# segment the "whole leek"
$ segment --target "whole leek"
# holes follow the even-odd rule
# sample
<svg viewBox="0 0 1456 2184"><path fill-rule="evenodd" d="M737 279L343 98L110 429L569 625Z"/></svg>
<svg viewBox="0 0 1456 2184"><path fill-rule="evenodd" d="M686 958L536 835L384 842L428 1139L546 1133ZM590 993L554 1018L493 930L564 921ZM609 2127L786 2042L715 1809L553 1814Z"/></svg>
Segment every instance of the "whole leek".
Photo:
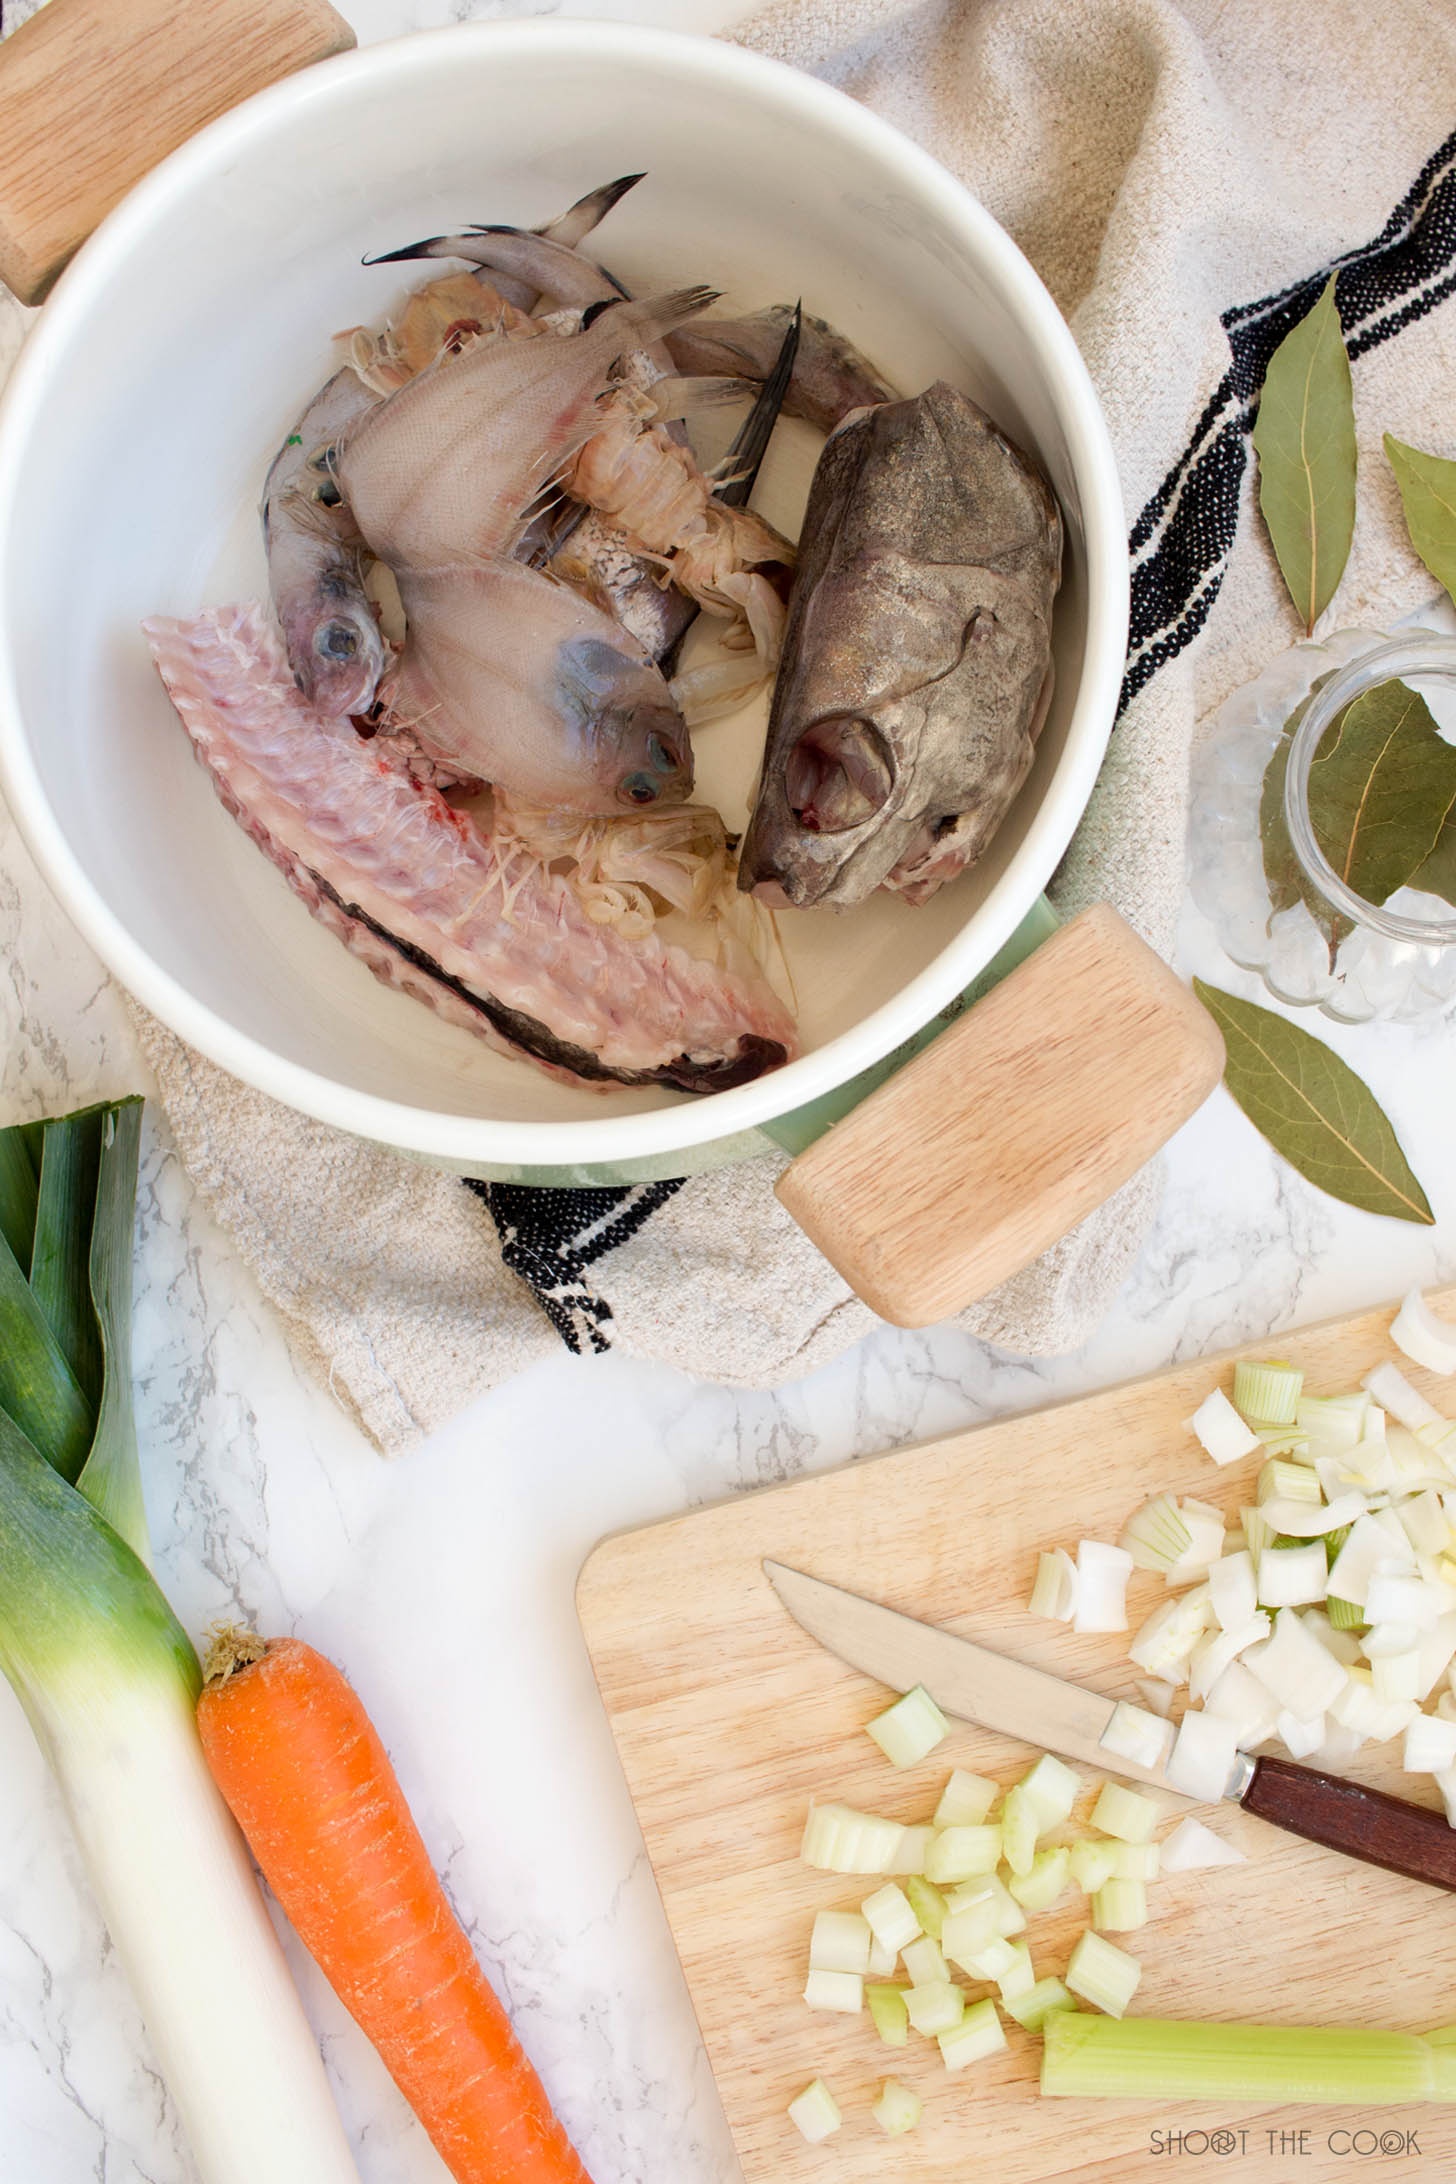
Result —
<svg viewBox="0 0 1456 2184"><path fill-rule="evenodd" d="M203 1762L193 1714L201 1679L195 1652L148 1569L129 1381L130 1257L141 1103L131 1101L0 1134L0 1660L55 1774L108 1927L124 1965L205 2184L357 2184L357 2176L312 2037L237 1830ZM76 1430L76 1395L86 1403L86 1433Z"/></svg>

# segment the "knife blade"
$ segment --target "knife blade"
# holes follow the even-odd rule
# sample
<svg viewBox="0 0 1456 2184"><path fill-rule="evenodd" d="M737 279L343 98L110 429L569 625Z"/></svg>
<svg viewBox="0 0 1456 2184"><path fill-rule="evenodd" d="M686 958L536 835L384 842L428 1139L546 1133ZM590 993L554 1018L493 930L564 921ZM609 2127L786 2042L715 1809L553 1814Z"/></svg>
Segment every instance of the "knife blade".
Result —
<svg viewBox="0 0 1456 2184"><path fill-rule="evenodd" d="M947 1714L1125 1779L1151 1784L1185 1804L1191 1800L1157 1767L1140 1766L1101 1744L1117 1701L767 1557L763 1572L789 1614L818 1643L853 1667L902 1694L920 1684ZM1294 1762L1239 1752L1223 1798L1304 1839L1443 1889L1456 1891L1456 1835L1442 1813Z"/></svg>

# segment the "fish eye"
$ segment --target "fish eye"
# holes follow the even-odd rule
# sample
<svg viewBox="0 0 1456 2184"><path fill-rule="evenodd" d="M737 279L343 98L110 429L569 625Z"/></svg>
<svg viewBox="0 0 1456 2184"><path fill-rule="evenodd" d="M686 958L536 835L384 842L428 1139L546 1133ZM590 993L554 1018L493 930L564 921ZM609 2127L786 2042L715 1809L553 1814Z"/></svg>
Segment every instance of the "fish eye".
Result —
<svg viewBox="0 0 1456 2184"><path fill-rule="evenodd" d="M343 661L355 658L359 649L359 635L346 621L334 620L322 625L315 638L315 650L326 659Z"/></svg>
<svg viewBox="0 0 1456 2184"><path fill-rule="evenodd" d="M332 480L328 479L317 487L316 499L323 506L334 508L342 505L342 496L338 487Z"/></svg>
<svg viewBox="0 0 1456 2184"><path fill-rule="evenodd" d="M658 787L646 773L638 772L624 778L620 787L620 794L635 805L646 805L656 801L659 793Z"/></svg>

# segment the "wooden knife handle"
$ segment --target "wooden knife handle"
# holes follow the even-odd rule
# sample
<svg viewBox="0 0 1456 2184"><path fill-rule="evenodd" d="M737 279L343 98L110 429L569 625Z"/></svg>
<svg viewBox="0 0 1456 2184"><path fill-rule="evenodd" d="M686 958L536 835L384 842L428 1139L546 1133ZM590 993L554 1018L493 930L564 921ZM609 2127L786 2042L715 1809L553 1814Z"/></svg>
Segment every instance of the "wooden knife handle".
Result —
<svg viewBox="0 0 1456 2184"><path fill-rule="evenodd" d="M1295 1834L1361 1860L1444 1889L1456 1891L1456 1831L1447 1824L1444 1814L1338 1777L1271 1757L1256 1760L1250 1784L1241 1801L1243 1808Z"/></svg>
<svg viewBox="0 0 1456 2184"><path fill-rule="evenodd" d="M23 303L38 303L75 249L133 184L205 123L296 69L353 46L354 32L327 0L51 0L0 45L0 276Z"/></svg>

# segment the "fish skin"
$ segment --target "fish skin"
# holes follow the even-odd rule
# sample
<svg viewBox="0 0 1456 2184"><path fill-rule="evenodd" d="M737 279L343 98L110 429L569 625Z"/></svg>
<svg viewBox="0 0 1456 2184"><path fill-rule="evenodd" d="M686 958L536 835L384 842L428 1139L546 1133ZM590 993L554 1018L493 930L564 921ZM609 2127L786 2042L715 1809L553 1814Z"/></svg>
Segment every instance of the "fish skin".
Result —
<svg viewBox="0 0 1456 2184"><path fill-rule="evenodd" d="M335 374L314 396L273 460L266 477L260 509L271 594L295 679L310 704L334 715L365 712L373 701L388 654L365 586L362 541L345 507L330 508L316 498L317 488L327 480L316 459L379 399L348 367Z"/></svg>
<svg viewBox="0 0 1456 2184"><path fill-rule="evenodd" d="M968 398L939 381L920 396L854 413L827 441L811 487L757 798L741 848L739 886L791 904L854 904L891 878L916 900L979 854L1009 807L1031 763L1049 678L1051 605L1060 573L1061 521L1046 481ZM953 834L955 855L938 858L937 847ZM853 794L855 771L869 785L862 797Z"/></svg>
<svg viewBox="0 0 1456 2184"><path fill-rule="evenodd" d="M776 1067L796 1051L793 1023L767 981L735 974L656 937L634 941L590 920L565 880L512 842L500 846L471 817L385 759L345 721L309 709L291 679L281 642L262 604L211 608L188 620L157 618L144 625L159 672L196 753L224 805L278 867L310 910L384 982L425 1001L446 1019L572 1083L662 1084L689 1091L722 1090Z"/></svg>
<svg viewBox="0 0 1456 2184"><path fill-rule="evenodd" d="M896 399L896 392L846 337L824 320L802 312L792 368L782 404L783 414L804 419L828 434L855 409ZM667 336L667 347L677 371L689 375L738 374L761 381L770 377L800 305L781 304L742 318L730 320L695 319Z"/></svg>

